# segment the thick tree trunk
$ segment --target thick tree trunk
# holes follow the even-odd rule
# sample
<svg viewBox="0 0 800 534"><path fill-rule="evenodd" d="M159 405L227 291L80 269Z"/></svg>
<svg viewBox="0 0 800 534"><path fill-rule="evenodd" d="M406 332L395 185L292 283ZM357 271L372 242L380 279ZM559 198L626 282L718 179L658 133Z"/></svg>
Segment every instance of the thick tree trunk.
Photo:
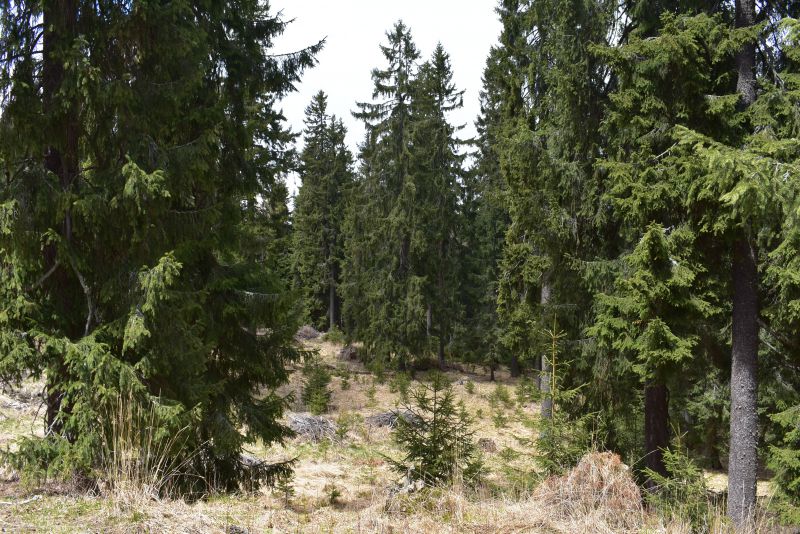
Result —
<svg viewBox="0 0 800 534"><path fill-rule="evenodd" d="M758 438L757 395L758 391L757 372L757 363L759 336L758 274L755 251L745 229L740 229L733 246L732 263L733 292L732 303L732 349L728 509L728 514L738 530L745 530L752 521L756 503L757 448ZM755 71L755 42L746 42L735 58L738 74L737 89L741 96L741 104L746 107L752 104L756 97ZM755 24L755 0L736 0L736 28L747 27Z"/></svg>
<svg viewBox="0 0 800 534"><path fill-rule="evenodd" d="M755 511L756 497L757 453L758 435L757 396L758 391L757 370L758 338L759 334L758 311L757 267L754 252L747 239L741 238L734 243L733 260L733 294L732 350L729 472L728 497L728 514L739 529L746 529Z"/></svg>
<svg viewBox="0 0 800 534"><path fill-rule="evenodd" d="M542 354L540 389L542 394L541 415L542 420L548 420L552 418L553 402L551 382L552 378L551 373L552 369L551 354ZM546 309L550 303L551 295L551 287L548 279L546 277L542 283L540 299L540 304L542 308L542 313L543 325L546 314Z"/></svg>
<svg viewBox="0 0 800 534"><path fill-rule="evenodd" d="M664 383L652 382L645 385L645 404L644 408L645 426L644 436L645 440L645 467L663 476L668 474L664 463L663 450L669 446L669 434L668 389ZM648 481L647 487L653 489L652 483Z"/></svg>

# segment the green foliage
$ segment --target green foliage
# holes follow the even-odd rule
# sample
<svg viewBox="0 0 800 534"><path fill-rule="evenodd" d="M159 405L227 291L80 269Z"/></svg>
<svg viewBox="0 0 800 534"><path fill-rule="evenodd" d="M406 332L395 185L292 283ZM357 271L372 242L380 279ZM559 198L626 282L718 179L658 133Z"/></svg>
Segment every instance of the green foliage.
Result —
<svg viewBox="0 0 800 534"><path fill-rule="evenodd" d="M336 434L337 438L340 442L344 440L348 433L355 428L362 426L364 422L362 416L355 412L343 412L336 418Z"/></svg>
<svg viewBox="0 0 800 534"><path fill-rule="evenodd" d="M295 494L295 491L293 483L293 474L288 474L288 475L279 477L274 485L273 492L280 496L283 500L284 506L288 507Z"/></svg>
<svg viewBox="0 0 800 534"><path fill-rule="evenodd" d="M568 390L557 390L553 396L553 410L550 418L540 419L538 423L539 436L535 443L534 461L545 475L561 474L574 467L585 454L596 446L594 422L596 416L592 414L584 414L577 417L572 417L564 407L574 403L580 392L580 388Z"/></svg>
<svg viewBox="0 0 800 534"><path fill-rule="evenodd" d="M772 419L783 431L781 438L776 444L770 447L768 465L770 469L774 472L773 481L776 491L777 501L776 506L780 512L782 519L788 524L797 524L800 520L800 406L795 406L785 411L774 415Z"/></svg>
<svg viewBox="0 0 800 534"><path fill-rule="evenodd" d="M517 402L521 407L537 401L540 400L541 393L534 380L527 377L523 376L518 383L515 390Z"/></svg>
<svg viewBox="0 0 800 534"><path fill-rule="evenodd" d="M376 383L374 378L369 387L366 391L367 400L369 406L376 406L376 396L377 392Z"/></svg>
<svg viewBox="0 0 800 534"><path fill-rule="evenodd" d="M272 54L272 43L287 25L263 3L247 0L220 3L189 2L108 4L100 12L94 3L81 0L67 3L13 2L0 8L0 188L0 373L11 382L30 372L46 379L45 437L21 442L13 461L52 476L90 476L102 460L101 438L111 424L104 415L109 402L126 395L157 412L158 432L175 435L178 429L189 428L186 445L170 451L189 474L179 481L189 490L235 489L271 479L284 468L245 464L240 457L244 444L260 440L269 445L290 434L279 422L286 401L273 392L288 379L283 365L297 356L292 339L297 326L283 268L286 197L281 177L293 164L292 138L275 102L292 90L322 44L283 57Z"/></svg>
<svg viewBox="0 0 800 534"><path fill-rule="evenodd" d="M292 256L296 284L304 296L304 317L312 324L320 328L327 326L328 332L326 339L332 342L342 342L341 335L337 335L339 324L339 309L341 305L340 286L344 251L344 214L349 190L353 185L352 156L345 142L346 130L341 120L327 113L327 96L320 90L306 109L304 147L300 155L300 173L301 184L296 197L293 215Z"/></svg>
<svg viewBox="0 0 800 534"><path fill-rule="evenodd" d="M503 410L493 409L492 417L492 422L495 428L499 430L506 428L509 420L508 417Z"/></svg>
<svg viewBox="0 0 800 534"><path fill-rule="evenodd" d="M465 382L465 390L468 394L473 395L475 392L475 385L473 381L469 380Z"/></svg>
<svg viewBox="0 0 800 534"><path fill-rule="evenodd" d="M346 368L344 368L339 370L339 374L341 378L340 387L343 392L350 389L351 385L350 383L351 375L350 371Z"/></svg>
<svg viewBox="0 0 800 534"><path fill-rule="evenodd" d="M396 470L414 480L420 480L430 485L442 484L458 477L471 484L476 482L482 468L478 451L473 441L472 422L463 405L457 405L452 387L443 375L436 373L431 378L430 384L421 384L409 392L410 402L404 406L411 416L399 418L394 434L395 439L404 452L403 460L389 460Z"/></svg>
<svg viewBox="0 0 800 534"><path fill-rule="evenodd" d="M345 337L342 331L338 327L334 327L324 334L323 339L331 343L343 345L345 341Z"/></svg>
<svg viewBox="0 0 800 534"><path fill-rule="evenodd" d="M420 55L406 26L399 21L387 34L388 43L380 47L386 62L385 68L373 69L373 102L358 103L359 111L354 115L365 122L367 135L361 149L362 171L350 200L347 222L346 259L343 288L345 329L349 335L364 342L367 351L374 359L389 362L404 370L416 359L435 349L443 360L448 337L453 331L460 307L456 297L459 282L457 258L461 246L456 235L459 228L458 199L462 156L457 153L456 129L447 121L447 113L461 106L461 92L454 88L449 58L441 46L437 47L431 59L419 65Z"/></svg>
<svg viewBox="0 0 800 534"><path fill-rule="evenodd" d="M395 374L390 382L389 387L390 392L399 394L402 402L407 402L408 392L411 382L411 378L406 372L400 372Z"/></svg>
<svg viewBox="0 0 800 534"><path fill-rule="evenodd" d="M329 388L331 377L330 373L324 364L312 359L305 362L302 372L305 378L302 396L302 400L306 408L315 415L319 415L328 411L331 395Z"/></svg>
<svg viewBox="0 0 800 534"><path fill-rule="evenodd" d="M332 506L338 503L339 498L342 496L342 492L336 484L332 483L328 483L323 487L323 491L326 497L327 503Z"/></svg>
<svg viewBox="0 0 800 534"><path fill-rule="evenodd" d="M502 384L498 383L490 394L488 399L493 407L498 407L501 402L503 406L508 409L512 408L514 404L508 388Z"/></svg>
<svg viewBox="0 0 800 534"><path fill-rule="evenodd" d="M691 524L694 531L702 532L708 531L711 525L707 524L709 513L709 503L708 492L702 470L692 461L679 438L675 438L673 445L670 449L664 451L664 462L668 472L668 476L664 476L651 470L646 469L644 473L652 486L650 490L644 494L647 503L660 513L662 517L683 519Z"/></svg>

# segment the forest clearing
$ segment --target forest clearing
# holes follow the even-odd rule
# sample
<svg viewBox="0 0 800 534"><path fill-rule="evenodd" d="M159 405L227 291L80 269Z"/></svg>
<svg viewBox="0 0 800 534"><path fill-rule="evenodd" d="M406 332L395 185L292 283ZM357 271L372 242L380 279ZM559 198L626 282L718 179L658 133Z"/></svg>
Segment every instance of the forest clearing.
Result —
<svg viewBox="0 0 800 534"><path fill-rule="evenodd" d="M792 0L352 0L0 0L0 528L15 532L585 532L800 533L800 3Z"/></svg>
<svg viewBox="0 0 800 534"><path fill-rule="evenodd" d="M330 408L324 415L338 430L318 441L301 435L280 446L250 448L247 453L273 461L295 457L299 459L288 487L237 495L213 495L194 503L148 495L144 477L111 491L89 490L57 482L34 486L25 485L13 471L4 470L1 483L0 527L9 532L110 532L225 533L288 532L329 533L347 532L408 533L644 532L681 534L693 531L680 517L672 518L643 510L630 470L616 457L587 457L585 469L594 470L597 487L584 487L587 481L569 482L554 476L553 487L536 490L539 479L527 440L535 437L540 404L520 395L520 380L510 378L505 370L497 373L497 382L490 382L484 369L448 370L447 375L475 421L475 440L481 443L486 475L479 488L455 484L425 492L403 491L403 476L390 468L385 458L401 456L389 427L370 425L369 416L403 409L400 388L416 386L417 381L402 382L388 375L381 384L361 363L339 358L342 344L328 342L322 337L304 342L332 371ZM5 393L0 401L2 416L0 442L4 447L17 438L42 427L33 420L40 413L42 384L27 382L22 390ZM724 492L727 482L724 473L705 472L710 504ZM299 368L281 393L302 397L303 381ZM707 511L719 523L710 532L727 533L719 501ZM775 525L774 519L761 518L761 532L792 532ZM759 482L759 500L768 501L771 494L767 480ZM302 402L295 402L291 412L308 414ZM496 423L481 414L500 413L504 419Z"/></svg>

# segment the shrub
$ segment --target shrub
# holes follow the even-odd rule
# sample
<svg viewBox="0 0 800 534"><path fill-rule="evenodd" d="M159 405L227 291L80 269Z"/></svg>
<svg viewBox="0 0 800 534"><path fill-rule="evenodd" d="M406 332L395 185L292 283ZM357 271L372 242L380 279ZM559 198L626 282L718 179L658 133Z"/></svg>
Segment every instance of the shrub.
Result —
<svg viewBox="0 0 800 534"><path fill-rule="evenodd" d="M506 427L508 423L508 418L502 410L496 410L492 415L492 421L496 429L502 429Z"/></svg>
<svg viewBox="0 0 800 534"><path fill-rule="evenodd" d="M339 328L334 325L328 332L324 334L324 340L331 343L338 344L344 344L345 340L345 336Z"/></svg>
<svg viewBox="0 0 800 534"><path fill-rule="evenodd" d="M675 438L671 449L663 451L664 463L670 476L664 476L650 469L645 469L644 474L653 486L645 495L645 500L664 517L681 519L690 523L695 531L708 531L710 526L706 524L709 516L707 489L702 470L694 463L685 450L679 438Z"/></svg>
<svg viewBox="0 0 800 534"><path fill-rule="evenodd" d="M302 400L307 409L314 414L318 415L326 412L331 398L331 393L328 387L331 380L330 374L324 366L313 360L308 360L304 366L303 371L305 378L305 383L302 396Z"/></svg>
<svg viewBox="0 0 800 534"><path fill-rule="evenodd" d="M395 432L395 439L406 454L401 461L389 460L396 470L409 476L412 480L420 480L429 485L440 484L458 477L470 483L475 482L482 468L478 451L473 441L472 421L462 403L457 405L452 387L440 373L434 373L430 384L423 384L409 391L409 402L404 407L413 416L399 418Z"/></svg>
<svg viewBox="0 0 800 534"><path fill-rule="evenodd" d="M530 378L523 377L519 382L516 388L516 395L518 404L522 406L540 400L540 392L534 381L529 379Z"/></svg>
<svg viewBox="0 0 800 534"><path fill-rule="evenodd" d="M496 388L491 394L489 399L492 406L496 406L498 403L502 403L506 408L511 408L513 404L508 388L501 384L497 384Z"/></svg>
<svg viewBox="0 0 800 534"><path fill-rule="evenodd" d="M366 391L368 401L368 405L371 407L376 404L376 394L377 392L376 383L374 379Z"/></svg>
<svg viewBox="0 0 800 534"><path fill-rule="evenodd" d="M558 391L554 399L554 407L551 418L539 420L539 437L535 444L536 453L535 461L546 474L560 474L576 466L579 461L592 447L593 435L591 431L591 421L594 414L587 414L577 418L572 418L563 410L557 408L570 402L578 393L578 389Z"/></svg>
<svg viewBox="0 0 800 534"><path fill-rule="evenodd" d="M394 376L389 385L390 392L395 393L399 393L400 397L403 402L406 402L409 388L411 381L410 376L404 372L397 372Z"/></svg>
<svg viewBox="0 0 800 534"><path fill-rule="evenodd" d="M340 387L342 391L349 390L351 386L350 382L351 376L349 369L345 368L340 368L339 371L339 375L341 378Z"/></svg>
<svg viewBox="0 0 800 534"><path fill-rule="evenodd" d="M465 389L467 393L471 395L475 393L475 385L473 381L470 380L465 383Z"/></svg>

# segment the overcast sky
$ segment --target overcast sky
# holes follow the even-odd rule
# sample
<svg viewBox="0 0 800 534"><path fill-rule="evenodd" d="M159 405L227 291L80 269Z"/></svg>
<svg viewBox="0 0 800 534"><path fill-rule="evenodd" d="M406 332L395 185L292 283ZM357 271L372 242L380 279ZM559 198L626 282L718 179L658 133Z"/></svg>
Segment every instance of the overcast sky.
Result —
<svg viewBox="0 0 800 534"><path fill-rule="evenodd" d="M364 133L361 123L352 118L351 111L356 110L355 101L371 101L372 87L371 70L376 67L384 68L386 64L378 45L386 42L385 33L401 18L411 30L414 40L424 59L429 58L437 42L441 42L451 58L456 86L465 91L464 108L452 114L452 123L466 125L461 137L471 137L475 132L473 123L479 111L479 95L482 73L490 47L497 42L501 27L494 10L497 0L272 0L271 5L273 11L283 10L284 19L295 19L276 43L275 52L287 52L301 48L326 37L326 45L318 56L319 64L304 75L297 92L288 96L281 105L293 130L300 131L303 127L304 110L316 92L323 89L329 96L329 112L342 118L348 129L347 141L354 153Z"/></svg>

